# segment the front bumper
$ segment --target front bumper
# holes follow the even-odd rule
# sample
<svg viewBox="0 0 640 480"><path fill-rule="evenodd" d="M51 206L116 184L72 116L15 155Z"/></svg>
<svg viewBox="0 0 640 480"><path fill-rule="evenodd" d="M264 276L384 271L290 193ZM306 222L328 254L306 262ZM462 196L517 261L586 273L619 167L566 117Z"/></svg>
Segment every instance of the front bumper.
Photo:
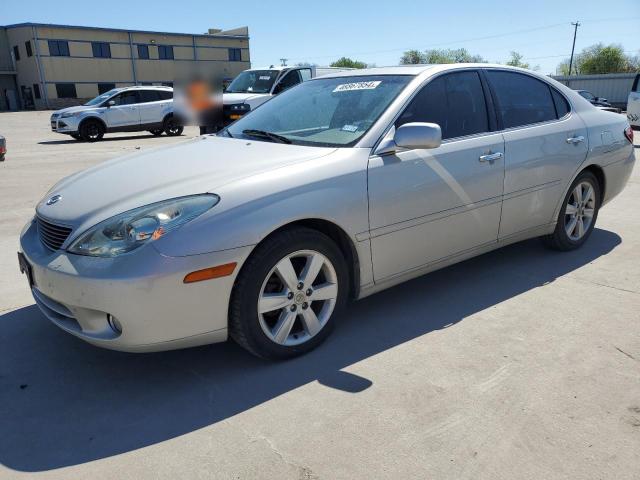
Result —
<svg viewBox="0 0 640 480"><path fill-rule="evenodd" d="M54 132L68 134L77 133L78 131L79 121L78 117L70 117L60 118L57 114L53 114L50 119L51 130Z"/></svg>
<svg viewBox="0 0 640 480"><path fill-rule="evenodd" d="M246 247L218 252L182 257L169 257L161 254L150 244L129 254L113 258L99 258L70 254L64 251L50 251L39 240L36 223L32 222L23 231L20 240L22 252L31 266L34 282L32 292L37 305L48 319L64 330L94 345L115 350L135 352L160 351L218 342L227 340L227 320L229 299L235 279L242 264L249 254L252 247ZM193 271L233 262L238 264L231 276L189 284L182 283L185 275ZM122 327L120 333L109 324L109 315Z"/></svg>

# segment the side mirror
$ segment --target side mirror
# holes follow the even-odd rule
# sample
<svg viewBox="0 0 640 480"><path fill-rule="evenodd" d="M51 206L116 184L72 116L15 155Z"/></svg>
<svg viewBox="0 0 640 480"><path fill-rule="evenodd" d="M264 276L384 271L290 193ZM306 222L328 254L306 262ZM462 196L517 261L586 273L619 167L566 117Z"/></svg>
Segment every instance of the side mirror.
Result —
<svg viewBox="0 0 640 480"><path fill-rule="evenodd" d="M115 106L116 104L117 103L113 100L109 100L107 104L107 107L110 108L111 106Z"/></svg>
<svg viewBox="0 0 640 480"><path fill-rule="evenodd" d="M442 135L440 126L434 123L413 122L402 125L396 130L393 139L389 139L381 143L376 151L378 155L392 154L396 152L398 148L409 149L431 149L439 147L442 142Z"/></svg>

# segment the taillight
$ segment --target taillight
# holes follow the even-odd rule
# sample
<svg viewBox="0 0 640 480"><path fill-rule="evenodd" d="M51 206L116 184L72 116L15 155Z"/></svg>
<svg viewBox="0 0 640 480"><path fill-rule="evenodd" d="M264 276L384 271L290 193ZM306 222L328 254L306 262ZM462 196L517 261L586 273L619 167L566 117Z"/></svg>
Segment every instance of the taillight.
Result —
<svg viewBox="0 0 640 480"><path fill-rule="evenodd" d="M634 136L633 130L631 126L628 126L625 130L624 132L625 136L629 141L632 145L633 144Z"/></svg>

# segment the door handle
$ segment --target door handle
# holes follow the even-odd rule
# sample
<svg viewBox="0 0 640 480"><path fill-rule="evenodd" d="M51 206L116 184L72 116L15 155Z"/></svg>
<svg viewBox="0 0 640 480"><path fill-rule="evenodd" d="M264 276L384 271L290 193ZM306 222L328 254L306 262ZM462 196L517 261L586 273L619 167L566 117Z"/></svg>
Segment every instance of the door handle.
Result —
<svg viewBox="0 0 640 480"><path fill-rule="evenodd" d="M575 145L580 143L584 141L584 136L575 136L573 137L567 138L566 141L569 144L573 144Z"/></svg>
<svg viewBox="0 0 640 480"><path fill-rule="evenodd" d="M479 156L479 161L483 163L487 162L491 164L493 164L496 160L500 160L503 156L503 153L499 152L495 152L497 153L491 153Z"/></svg>

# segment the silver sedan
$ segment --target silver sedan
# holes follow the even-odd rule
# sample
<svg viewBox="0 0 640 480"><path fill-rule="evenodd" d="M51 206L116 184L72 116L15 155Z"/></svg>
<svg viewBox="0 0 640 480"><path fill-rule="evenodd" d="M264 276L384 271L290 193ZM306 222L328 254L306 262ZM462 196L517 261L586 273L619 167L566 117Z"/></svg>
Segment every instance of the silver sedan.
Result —
<svg viewBox="0 0 640 480"><path fill-rule="evenodd" d="M600 208L623 190L634 165L631 129L624 117L596 109L577 93L547 77L522 69L486 64L378 68L340 73L304 82L274 98L216 135L206 135L179 145L109 161L62 180L46 194L21 234L19 260L36 302L46 317L66 331L97 346L126 351L153 351L187 347L233 339L255 355L276 359L294 356L314 348L327 337L349 299L359 299L409 279L514 242L540 236L552 249L571 250L580 247L593 231Z"/></svg>

